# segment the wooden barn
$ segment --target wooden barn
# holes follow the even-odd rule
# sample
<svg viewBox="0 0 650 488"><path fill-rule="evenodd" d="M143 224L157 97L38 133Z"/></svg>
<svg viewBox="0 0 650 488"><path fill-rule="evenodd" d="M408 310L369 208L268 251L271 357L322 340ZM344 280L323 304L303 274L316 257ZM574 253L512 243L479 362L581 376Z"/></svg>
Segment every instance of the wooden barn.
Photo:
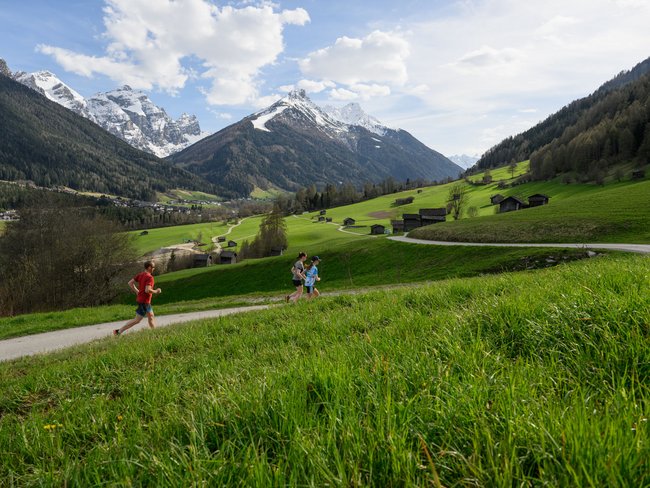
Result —
<svg viewBox="0 0 650 488"><path fill-rule="evenodd" d="M326 218L327 217L325 217L321 215L321 216L318 217L318 222L325 222Z"/></svg>
<svg viewBox="0 0 650 488"><path fill-rule="evenodd" d="M233 251L222 251L219 255L219 263L222 264L235 264L237 261L237 253Z"/></svg>
<svg viewBox="0 0 650 488"><path fill-rule="evenodd" d="M283 254L283 250L285 250L281 247L272 247L270 250L270 256L282 256Z"/></svg>
<svg viewBox="0 0 650 488"><path fill-rule="evenodd" d="M408 232L416 228L421 227L421 222L419 214L403 214L404 232Z"/></svg>
<svg viewBox="0 0 650 488"><path fill-rule="evenodd" d="M371 231L370 233L373 235L383 235L385 232L385 226L380 224L374 224L370 227Z"/></svg>
<svg viewBox="0 0 650 488"><path fill-rule="evenodd" d="M511 211L515 211L528 207L523 201L518 198L513 196L510 196L503 199L500 203L499 212L503 213Z"/></svg>
<svg viewBox="0 0 650 488"><path fill-rule="evenodd" d="M419 209L420 221L422 226L423 226L446 221L446 217L447 213L446 208L442 207L443 208L431 208Z"/></svg>
<svg viewBox="0 0 650 488"><path fill-rule="evenodd" d="M535 194L528 197L528 205L529 207L533 207L545 205L549 203L549 198L547 195L541 194Z"/></svg>
<svg viewBox="0 0 650 488"><path fill-rule="evenodd" d="M330 217L326 217L326 222L332 222L332 218Z"/></svg>
<svg viewBox="0 0 650 488"><path fill-rule="evenodd" d="M236 247L237 245L236 241L232 240L229 240L227 243L227 247Z"/></svg>
<svg viewBox="0 0 650 488"><path fill-rule="evenodd" d="M195 254L193 258L193 267L207 267L211 265L212 265L212 256L209 254Z"/></svg>
<svg viewBox="0 0 650 488"><path fill-rule="evenodd" d="M343 222L343 225L348 226L352 226L356 224L356 223L355 219L351 218L347 217L349 218L345 218Z"/></svg>
<svg viewBox="0 0 650 488"><path fill-rule="evenodd" d="M219 236L217 239L219 243L224 242L226 241L226 237L224 236Z"/></svg>
<svg viewBox="0 0 650 488"><path fill-rule="evenodd" d="M391 222L392 230L393 234L397 233L401 233L404 232L404 221L402 220L391 220Z"/></svg>
<svg viewBox="0 0 650 488"><path fill-rule="evenodd" d="M319 215L326 215L326 210L320 210Z"/></svg>
<svg viewBox="0 0 650 488"><path fill-rule="evenodd" d="M495 195L490 196L490 201L492 205L497 205L501 203L505 197L503 195L499 194L495 194Z"/></svg>

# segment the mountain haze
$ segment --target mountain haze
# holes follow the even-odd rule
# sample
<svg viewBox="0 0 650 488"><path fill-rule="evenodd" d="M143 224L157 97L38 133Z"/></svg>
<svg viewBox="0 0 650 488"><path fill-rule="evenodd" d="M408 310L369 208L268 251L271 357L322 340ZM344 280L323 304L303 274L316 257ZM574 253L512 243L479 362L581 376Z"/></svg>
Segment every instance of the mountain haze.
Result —
<svg viewBox="0 0 650 488"><path fill-rule="evenodd" d="M204 139L184 150L169 157L170 161L205 178L221 188L221 192L247 196L255 188L278 188L291 191L312 184L319 186L349 182L358 185L368 181L377 182L389 177L401 180L412 179L440 180L450 177L457 177L462 169L439 153L425 146L406 131L390 129L364 114L358 106L341 111L320 109L302 91L295 91L272 105ZM358 125L362 119L365 125Z"/></svg>

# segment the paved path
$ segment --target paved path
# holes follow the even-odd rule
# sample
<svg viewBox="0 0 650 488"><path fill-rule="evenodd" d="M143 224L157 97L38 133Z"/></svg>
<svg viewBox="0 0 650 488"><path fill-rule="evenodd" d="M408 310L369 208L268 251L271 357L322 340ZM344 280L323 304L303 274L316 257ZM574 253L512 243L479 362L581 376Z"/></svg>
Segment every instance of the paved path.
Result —
<svg viewBox="0 0 650 488"><path fill-rule="evenodd" d="M436 241L412 238L401 236L392 236L387 239L402 242L420 244L447 246L479 246L502 247L528 247L568 248L587 249L604 249L647 254L650 253L650 245L642 244L629 244L607 243L600 244L596 243L501 243L484 243L462 242Z"/></svg>
<svg viewBox="0 0 650 488"><path fill-rule="evenodd" d="M120 321L54 331L45 333L31 335L0 341L0 361L5 361L25 356L44 353L112 336L112 331L124 325L129 319ZM207 318L219 317L237 313L267 309L268 305L251 306L241 307L160 316L156 316L156 324L158 328L180 323ZM148 328L146 317L137 325L127 333Z"/></svg>

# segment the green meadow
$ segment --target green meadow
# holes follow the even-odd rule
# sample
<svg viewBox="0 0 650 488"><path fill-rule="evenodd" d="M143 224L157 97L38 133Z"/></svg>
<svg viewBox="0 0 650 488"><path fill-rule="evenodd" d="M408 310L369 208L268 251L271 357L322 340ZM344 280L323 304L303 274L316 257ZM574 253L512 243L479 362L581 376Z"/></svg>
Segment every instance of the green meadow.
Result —
<svg viewBox="0 0 650 488"><path fill-rule="evenodd" d="M339 296L275 307L269 310L126 335L55 353L0 364L0 478L5 486L200 486L566 486L621 487L650 485L649 385L650 261L645 257L625 255L572 262L548 269L446 280L417 287Z"/></svg>

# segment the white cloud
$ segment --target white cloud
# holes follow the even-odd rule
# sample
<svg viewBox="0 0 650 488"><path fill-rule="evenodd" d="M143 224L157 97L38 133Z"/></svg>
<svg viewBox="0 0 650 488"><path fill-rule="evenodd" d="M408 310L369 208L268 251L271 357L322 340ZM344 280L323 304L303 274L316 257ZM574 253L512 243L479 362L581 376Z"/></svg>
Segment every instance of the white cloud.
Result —
<svg viewBox="0 0 650 488"><path fill-rule="evenodd" d="M395 125L394 120L432 147L450 154L474 150L482 152L506 137L521 132L573 100L587 95L623 69L629 69L647 57L650 44L650 2L643 0L549 0L543 2L522 2L518 0L465 0L435 19L424 20L408 24L405 37L410 47L410 56L404 60L409 83L403 87L391 85L393 101L391 105L379 104L386 112L377 112L371 105L366 109L387 123ZM414 96L419 100L420 117L409 117L408 112L413 110ZM413 90L422 84L428 89ZM518 113L526 118L512 117Z"/></svg>
<svg viewBox="0 0 650 488"><path fill-rule="evenodd" d="M404 85L408 79L406 60L409 55L409 43L399 34L375 30L362 39L343 37L338 38L335 44L313 52L298 62L302 73L316 79L333 81L346 86L346 90L355 92L362 97L368 86L391 85ZM362 91L357 92L355 86ZM338 91L332 93L344 93Z"/></svg>
<svg viewBox="0 0 650 488"><path fill-rule="evenodd" d="M230 6L218 7L207 0L105 0L104 17L105 30L104 35L108 42L105 56L90 56L53 46L41 45L38 50L53 57L67 70L85 76L103 74L120 83L127 83L136 88L146 89L157 88L174 93L183 87L191 72L182 65L185 59L192 57L202 61L204 69L200 76L211 81L211 87L204 91L209 104L233 104L252 103L259 95L260 69L274 62L283 51L283 29L286 24L303 25L310 20L307 12L301 8L276 12L276 6L268 2L236 8Z"/></svg>

